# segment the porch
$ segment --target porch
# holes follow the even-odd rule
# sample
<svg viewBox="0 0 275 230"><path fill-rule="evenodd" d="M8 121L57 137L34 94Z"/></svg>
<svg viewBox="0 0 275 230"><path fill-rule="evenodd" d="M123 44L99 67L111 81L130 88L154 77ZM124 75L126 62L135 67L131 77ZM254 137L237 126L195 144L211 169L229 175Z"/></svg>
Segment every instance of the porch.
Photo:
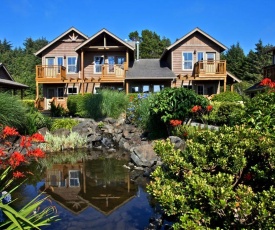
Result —
<svg viewBox="0 0 275 230"><path fill-rule="evenodd" d="M199 61L195 63L194 68L193 76L196 77L206 77L213 76L213 78L216 76L225 76L226 74L226 61L224 60L210 60L212 61L206 60L202 60L204 61Z"/></svg>
<svg viewBox="0 0 275 230"><path fill-rule="evenodd" d="M45 97L40 97L42 98L37 98L35 101L35 107L39 109L40 111L49 110L51 109L51 105L53 104L57 107L58 106L60 106L66 109L67 107L67 97L53 97L49 99Z"/></svg>

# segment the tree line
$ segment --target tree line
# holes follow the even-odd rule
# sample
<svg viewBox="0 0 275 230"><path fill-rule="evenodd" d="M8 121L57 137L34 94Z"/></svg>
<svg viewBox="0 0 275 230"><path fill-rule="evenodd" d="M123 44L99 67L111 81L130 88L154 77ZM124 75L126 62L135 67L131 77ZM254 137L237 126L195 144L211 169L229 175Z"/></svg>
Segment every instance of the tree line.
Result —
<svg viewBox="0 0 275 230"><path fill-rule="evenodd" d="M43 38L33 40L32 38L28 38L23 42L23 47L13 48L12 44L6 38L0 41L0 62L5 65L15 81L28 85L30 88L25 91L25 97L30 98L34 98L36 89L35 84L35 66L41 64L41 58L37 57L33 54L50 42ZM271 55L265 52L272 47L270 44L264 45L260 39L255 45L254 51L252 48L246 56L238 41L236 44L234 44L225 52L221 56L222 59L227 60L227 70L243 81L246 86L253 84L261 80L263 76L263 67L271 64ZM170 39L165 37L161 37L155 32L145 29L140 32L136 31L130 32L128 36L131 41L140 41L139 54L140 58L159 58L165 49L167 47L171 45Z"/></svg>

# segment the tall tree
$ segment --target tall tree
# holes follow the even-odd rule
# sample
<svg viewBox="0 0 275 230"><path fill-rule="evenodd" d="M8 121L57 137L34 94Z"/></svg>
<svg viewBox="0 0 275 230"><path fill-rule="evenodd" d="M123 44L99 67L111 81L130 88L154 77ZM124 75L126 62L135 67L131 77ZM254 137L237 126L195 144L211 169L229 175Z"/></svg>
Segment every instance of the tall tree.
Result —
<svg viewBox="0 0 275 230"><path fill-rule="evenodd" d="M142 30L141 34L141 38L138 32L136 31L130 33L129 35L129 39L133 41L139 41L140 43L140 58L160 58L161 55L166 47L170 45L171 43L170 39L164 37L161 39L159 35L154 32L151 31L146 29L147 30Z"/></svg>
<svg viewBox="0 0 275 230"><path fill-rule="evenodd" d="M243 50L240 46L239 42L237 42L237 45L233 44L222 57L224 59L227 61L227 67L228 71L229 71L237 77L243 80L243 74L244 70L243 68L246 57Z"/></svg>
<svg viewBox="0 0 275 230"><path fill-rule="evenodd" d="M259 81L263 78L263 67L270 65L271 65L272 62L271 57L266 51L272 47L270 44L264 46L261 40L259 40L255 45L255 51L250 50L250 51L247 56L246 60L244 64L244 80L254 83L258 82Z"/></svg>

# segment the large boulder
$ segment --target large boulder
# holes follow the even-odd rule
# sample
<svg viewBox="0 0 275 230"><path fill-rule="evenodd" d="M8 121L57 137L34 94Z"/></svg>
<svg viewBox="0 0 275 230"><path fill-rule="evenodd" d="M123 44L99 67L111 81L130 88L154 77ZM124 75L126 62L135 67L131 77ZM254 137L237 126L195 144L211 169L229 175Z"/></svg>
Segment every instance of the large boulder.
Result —
<svg viewBox="0 0 275 230"><path fill-rule="evenodd" d="M131 151L131 159L135 164L136 166L147 167L151 167L157 163L160 159L156 154L151 144L145 144L143 145L137 146L132 148Z"/></svg>

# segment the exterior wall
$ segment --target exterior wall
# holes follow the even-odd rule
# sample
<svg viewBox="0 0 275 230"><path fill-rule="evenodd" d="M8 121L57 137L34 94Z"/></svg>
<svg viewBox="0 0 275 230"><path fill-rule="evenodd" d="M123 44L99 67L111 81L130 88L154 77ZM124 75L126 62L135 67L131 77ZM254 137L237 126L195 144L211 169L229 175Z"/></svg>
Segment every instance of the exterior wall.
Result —
<svg viewBox="0 0 275 230"><path fill-rule="evenodd" d="M89 79L93 77L95 78L95 79L100 77L101 75L101 73L95 73L94 68L94 60L95 56L104 56L104 63L106 63L107 65L108 60L108 56L120 57L124 57L124 58L126 62L126 53L124 52L85 52L84 55L84 77Z"/></svg>
<svg viewBox="0 0 275 230"><path fill-rule="evenodd" d="M171 87L171 80L161 80L155 81L141 80L137 81L131 80L131 82L129 82L129 93L144 93L153 92L157 92L161 89L168 87Z"/></svg>
<svg viewBox="0 0 275 230"><path fill-rule="evenodd" d="M216 60L220 60L220 50L219 46L215 44L210 40L202 35L200 33L196 32L188 38L184 40L179 44L175 47L174 47L172 51L173 55L173 62L172 69L173 71L176 75L181 74L185 75L187 74L191 75L192 74L192 70L183 70L182 64L183 62L183 52L191 52L193 55L193 67L196 61L198 61L197 58L198 52L204 52L204 54L207 52L215 52L216 54Z"/></svg>

